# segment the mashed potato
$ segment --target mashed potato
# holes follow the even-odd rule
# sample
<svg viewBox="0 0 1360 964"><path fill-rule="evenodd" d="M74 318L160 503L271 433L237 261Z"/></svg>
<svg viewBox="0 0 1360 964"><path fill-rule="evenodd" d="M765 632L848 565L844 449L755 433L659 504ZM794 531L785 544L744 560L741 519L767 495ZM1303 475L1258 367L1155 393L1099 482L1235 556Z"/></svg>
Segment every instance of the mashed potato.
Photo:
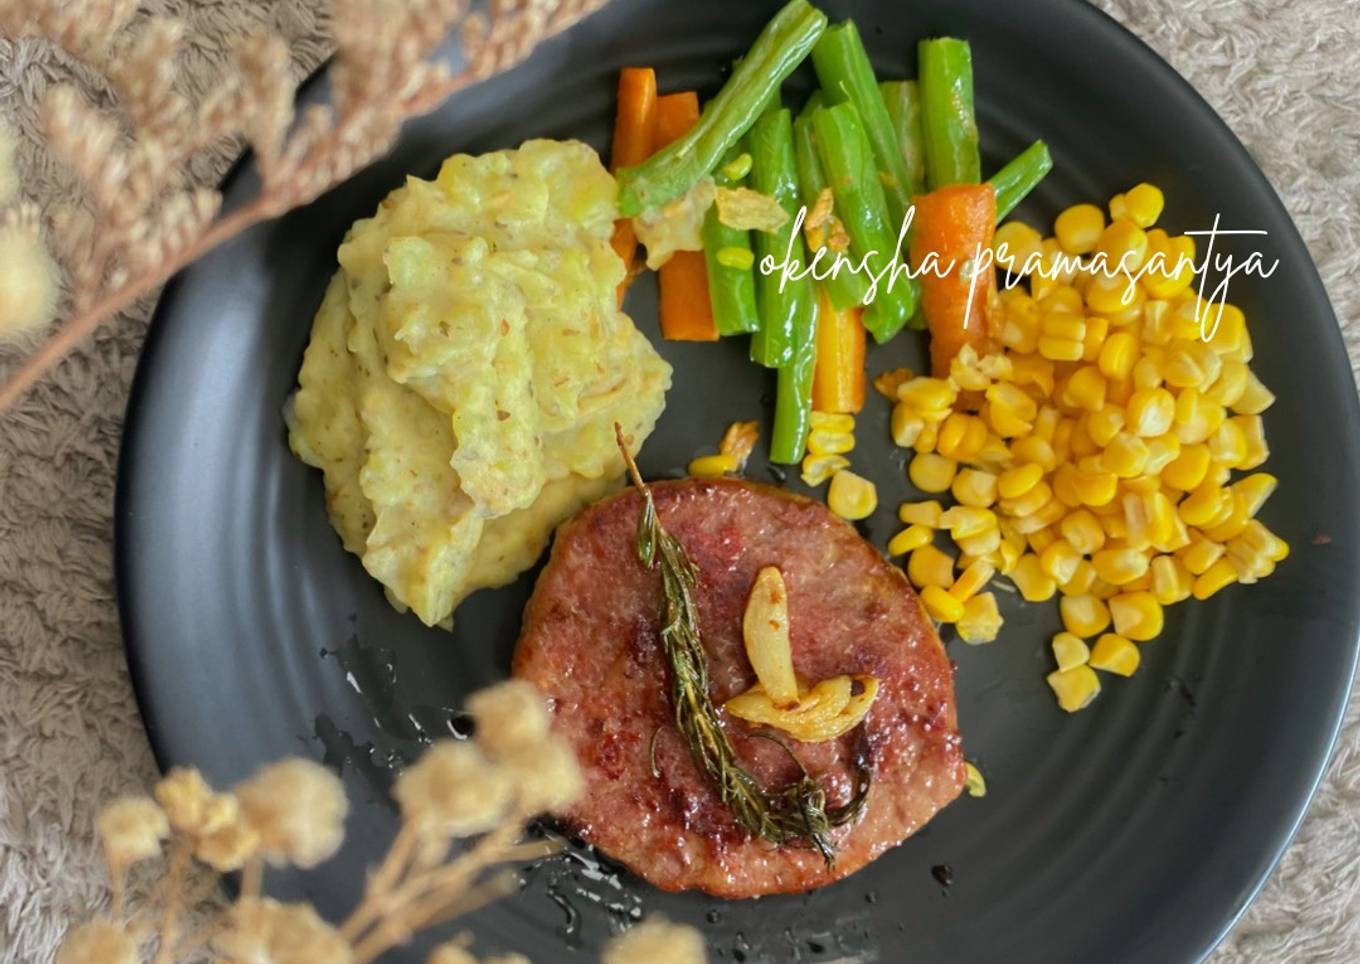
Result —
<svg viewBox="0 0 1360 964"><path fill-rule="evenodd" d="M449 157L432 183L413 177L383 201L374 217L356 222L339 249L339 266L315 319L290 417L290 445L300 459L323 470L330 518L341 539L400 606L410 607L427 625L445 623L461 599L478 588L503 585L535 562L554 526L615 486L624 468L611 429L616 420L639 446L661 414L671 370L615 303L624 268L608 243L615 215L615 183L589 146L536 139L513 151Z"/></svg>

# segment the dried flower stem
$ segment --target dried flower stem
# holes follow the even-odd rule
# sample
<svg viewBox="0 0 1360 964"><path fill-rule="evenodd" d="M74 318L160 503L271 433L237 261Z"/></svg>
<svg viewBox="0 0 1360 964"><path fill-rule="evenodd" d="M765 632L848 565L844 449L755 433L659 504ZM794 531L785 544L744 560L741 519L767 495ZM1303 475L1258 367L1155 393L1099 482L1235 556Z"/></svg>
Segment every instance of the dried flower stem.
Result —
<svg viewBox="0 0 1360 964"><path fill-rule="evenodd" d="M164 910L159 929L159 943L153 964L172 964L178 936L178 921L183 895L183 883L192 857L192 841L183 837L178 837L172 842L165 884Z"/></svg>

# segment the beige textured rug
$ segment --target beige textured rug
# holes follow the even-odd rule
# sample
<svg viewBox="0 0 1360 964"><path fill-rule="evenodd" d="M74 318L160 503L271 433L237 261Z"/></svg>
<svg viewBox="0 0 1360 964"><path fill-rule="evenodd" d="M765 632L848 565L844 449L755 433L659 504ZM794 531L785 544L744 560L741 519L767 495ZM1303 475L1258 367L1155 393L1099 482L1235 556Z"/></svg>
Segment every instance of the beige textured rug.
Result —
<svg viewBox="0 0 1360 964"><path fill-rule="evenodd" d="M101 799L147 786L155 771L128 685L115 608L111 553L111 518L115 463L125 396L144 331L149 304L106 327L0 423L0 962L45 961L71 921L85 919L104 898L102 872L91 838L93 808ZM1360 13L1355 0L1189 0L1101 0L1101 5L1149 42L1203 93L1241 138L1280 192L1316 258L1347 336L1353 366L1360 366L1360 106L1354 79L1360 68ZM1360 957L1360 726L1355 707L1327 782L1292 848L1260 897L1216 955L1220 962L1354 962ZM191 90L208 84L230 41L253 22L272 22L291 43L299 76L327 53L317 0L158 0L146 6L183 16L190 28L182 83ZM0 41L0 114L31 134L36 103L45 87L65 74L61 57L38 44ZM26 144L19 157L25 182L40 201L62 192L63 180ZM206 183L216 181L231 159L225 151L196 165L192 174ZM14 365L14 353L0 347L0 372Z"/></svg>

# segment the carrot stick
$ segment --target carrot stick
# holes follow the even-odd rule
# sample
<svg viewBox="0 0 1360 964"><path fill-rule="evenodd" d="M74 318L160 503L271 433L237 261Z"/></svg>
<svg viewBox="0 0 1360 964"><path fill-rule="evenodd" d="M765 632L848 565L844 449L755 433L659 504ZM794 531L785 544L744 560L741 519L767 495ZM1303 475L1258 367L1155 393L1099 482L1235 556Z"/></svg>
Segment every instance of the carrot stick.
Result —
<svg viewBox="0 0 1360 964"><path fill-rule="evenodd" d="M618 88L618 105L611 154L611 171L641 163L651 155L656 136L657 94L655 71L651 68L628 67L621 70ZM625 265L625 277L618 290L618 297L621 304L627 288L639 271L636 258L637 238L630 219L618 219L610 243Z"/></svg>
<svg viewBox="0 0 1360 964"><path fill-rule="evenodd" d="M866 331L861 320L861 308L855 307L842 311L835 310L823 285L820 289L819 319L817 329L817 358L812 390L812 406L817 411L836 413L856 413L862 409L865 398L865 367Z"/></svg>
<svg viewBox="0 0 1360 964"><path fill-rule="evenodd" d="M915 198L914 234L910 246L911 263L919 268L930 252L938 259L939 270L921 270L919 276L922 293L922 306L931 336L932 374L947 378L951 361L965 345L972 345L983 355L990 349L987 314L995 283L995 272L984 269L972 285L970 263L989 248L995 227L996 196L993 187L985 184L954 184Z"/></svg>
<svg viewBox="0 0 1360 964"><path fill-rule="evenodd" d="M692 341L717 341L718 333L712 313L708 285L706 260L703 251L677 251L657 271L660 294L660 324L663 337L669 340ZM687 91L660 96L656 103L656 131L653 149L660 150L689 131L699 121L700 111L697 92Z"/></svg>

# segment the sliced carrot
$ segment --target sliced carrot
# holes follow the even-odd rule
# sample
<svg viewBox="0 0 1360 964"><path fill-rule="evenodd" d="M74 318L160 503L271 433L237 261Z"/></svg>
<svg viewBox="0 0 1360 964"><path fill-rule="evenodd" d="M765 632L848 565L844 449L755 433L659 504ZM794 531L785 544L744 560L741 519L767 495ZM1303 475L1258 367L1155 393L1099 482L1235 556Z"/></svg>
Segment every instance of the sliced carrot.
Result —
<svg viewBox="0 0 1360 964"><path fill-rule="evenodd" d="M706 259L702 251L677 251L658 270L660 297L660 324L663 337L669 340L692 341L717 341L718 333L712 314L709 296ZM698 121L700 114L697 92L688 91L661 96L656 101L656 134L652 148L659 150L685 134Z"/></svg>
<svg viewBox="0 0 1360 964"><path fill-rule="evenodd" d="M812 390L812 405L815 410L834 413L856 413L862 409L865 399L865 369L866 331L861 320L861 308L855 307L839 312L833 307L824 286L820 288L820 300L817 326L817 357Z"/></svg>
<svg viewBox="0 0 1360 964"><path fill-rule="evenodd" d="M655 71L651 68L628 67L621 70L618 89L618 105L611 154L611 170L642 163L652 152L656 135L657 93ZM637 238L630 219L619 219L615 224L611 245L625 264L625 277L618 287L618 299L621 304L628 286L640 271L636 256Z"/></svg>
<svg viewBox="0 0 1360 964"><path fill-rule="evenodd" d="M994 293L995 272L986 269L978 277L975 285L970 283L971 271L964 268L990 247L995 225L996 198L992 186L985 184L954 184L915 198L914 234L910 246L911 263L920 266L928 253L934 252L941 268L952 265L948 272L928 270L920 272L921 302L931 336L932 373L938 377L948 376L950 362L965 345L972 345L982 354L991 348L987 314Z"/></svg>
<svg viewBox="0 0 1360 964"><path fill-rule="evenodd" d="M700 113L698 94L693 91L685 91L660 96L656 102L656 124L652 152L660 150L688 132L699 121Z"/></svg>

